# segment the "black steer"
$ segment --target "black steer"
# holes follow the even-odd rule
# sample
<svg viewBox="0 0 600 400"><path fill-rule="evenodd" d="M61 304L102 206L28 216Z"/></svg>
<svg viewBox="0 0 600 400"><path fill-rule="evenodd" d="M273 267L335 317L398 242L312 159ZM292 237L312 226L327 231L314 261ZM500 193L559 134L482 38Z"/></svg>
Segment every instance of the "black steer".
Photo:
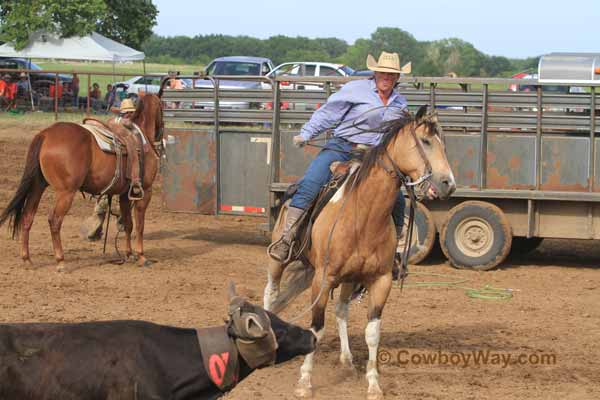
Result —
<svg viewBox="0 0 600 400"><path fill-rule="evenodd" d="M115 321L68 324L0 324L0 400L13 400L79 400L212 399L220 397L228 390L251 373L253 368L286 361L314 351L316 339L312 332L287 323L272 314L237 297L230 304L230 322L224 327L199 330L164 326L142 321ZM270 350L261 347L270 340L273 346L267 346ZM230 376L230 382L222 382L225 376ZM225 372L225 366L233 368Z"/></svg>

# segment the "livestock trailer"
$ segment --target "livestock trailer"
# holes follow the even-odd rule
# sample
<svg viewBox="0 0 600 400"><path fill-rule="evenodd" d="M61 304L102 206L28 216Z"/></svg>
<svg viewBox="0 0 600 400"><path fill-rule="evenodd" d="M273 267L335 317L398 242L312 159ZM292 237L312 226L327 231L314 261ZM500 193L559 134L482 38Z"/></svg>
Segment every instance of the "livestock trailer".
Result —
<svg viewBox="0 0 600 400"><path fill-rule="evenodd" d="M598 120L600 71L593 65L592 79L571 81L564 79L547 83L540 80L417 77L401 78L397 90L407 98L411 110L425 104L436 109L443 130L442 137L459 188L450 200L419 203L411 252L411 261L416 264L428 255L437 239L453 266L464 268L489 269L503 262L513 245L522 251L532 250L545 238L600 239L600 155L597 150L600 141ZM292 137L310 117L313 109L324 103L329 95L350 79L339 77L316 78L288 77L284 80L248 77L262 82L262 90L219 90L219 83L229 77L196 77L188 79L209 79L212 83L212 89L164 90L166 160L163 164L163 206L168 211L264 216L272 228L279 199L290 184L300 178L318 150L311 147L297 149L292 144ZM306 82L321 86L322 90L286 90L289 81ZM257 109L220 106L241 103L261 104ZM508 91L510 85L534 88L528 91Z"/></svg>

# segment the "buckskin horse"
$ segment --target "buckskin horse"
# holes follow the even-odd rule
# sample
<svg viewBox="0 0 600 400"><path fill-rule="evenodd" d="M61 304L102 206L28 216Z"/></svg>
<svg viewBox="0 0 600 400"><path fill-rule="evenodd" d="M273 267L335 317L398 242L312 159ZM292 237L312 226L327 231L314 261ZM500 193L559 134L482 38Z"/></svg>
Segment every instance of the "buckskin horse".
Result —
<svg viewBox="0 0 600 400"><path fill-rule="evenodd" d="M48 217L58 272L65 269L64 256L60 235L61 225L78 191L98 195L110 187L106 194L119 196L121 213L126 235L126 251L127 257L133 256L142 266L150 264L144 256L143 245L144 220L146 211L152 196L152 185L158 170L160 158L156 149L151 146L144 158L143 175L143 187L145 194L142 200L134 202L136 225L136 233L134 251L131 245L131 234L133 227L130 202L127 195L128 184L123 173L116 180L117 157L100 149L91 133L79 124L67 122L58 122L38 133L29 145L24 172L16 192L6 208L0 216L0 225L10 220L13 239L20 231L21 245L21 257L26 262L31 263L29 251L29 235L40 200L47 186L53 187L56 195L55 204ZM162 139L163 123L161 102L159 96L148 94L139 99L132 121L140 128L149 143L158 146ZM127 165L124 159L121 165Z"/></svg>
<svg viewBox="0 0 600 400"><path fill-rule="evenodd" d="M435 112L428 114L426 107L421 107L416 115L395 121L388 126L381 142L367 152L361 164L325 206L314 222L311 234L311 246L303 252L300 263L292 263L285 277L285 290L279 291L285 265L274 260L270 260L264 298L265 309L278 313L284 309L294 298L310 286L312 290L311 302L312 312L311 328L320 341L324 333L324 315L330 291L340 285L340 292L336 310L336 317L341 346L340 362L345 367L353 369L352 356L349 346L347 327L349 304L356 284L361 284L369 291L368 323L364 332L369 353L366 371L368 386L367 398L371 400L383 398L378 376L377 359L382 313L392 286L392 272L397 242L395 229L391 215L396 196L407 176L414 182L415 193L418 199L431 196L445 199L456 189L455 181L446 157ZM295 392L298 397L310 397L312 393L311 375L313 368L314 352L307 355L301 368L301 375ZM273 241L279 240L287 207L283 205L272 235Z"/></svg>

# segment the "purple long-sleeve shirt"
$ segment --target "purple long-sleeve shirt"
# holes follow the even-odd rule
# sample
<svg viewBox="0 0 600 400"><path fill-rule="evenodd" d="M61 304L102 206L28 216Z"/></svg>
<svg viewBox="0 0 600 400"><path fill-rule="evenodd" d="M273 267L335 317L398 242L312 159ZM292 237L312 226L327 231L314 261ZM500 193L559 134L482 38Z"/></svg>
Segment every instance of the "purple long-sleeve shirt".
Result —
<svg viewBox="0 0 600 400"><path fill-rule="evenodd" d="M313 114L311 118L302 128L300 134L304 140L309 140L332 128L334 136L344 138L350 142L371 145L377 145L382 137L382 133L370 131L379 128L383 122L401 118L407 107L406 98L393 90L386 108L379 96L373 79L349 81L337 92L330 96L326 103Z"/></svg>

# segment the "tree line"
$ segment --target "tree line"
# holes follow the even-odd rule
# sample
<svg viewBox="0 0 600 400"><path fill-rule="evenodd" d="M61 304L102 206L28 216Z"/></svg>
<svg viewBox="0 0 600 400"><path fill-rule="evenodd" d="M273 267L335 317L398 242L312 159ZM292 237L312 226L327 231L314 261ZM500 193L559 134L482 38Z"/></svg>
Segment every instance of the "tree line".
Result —
<svg viewBox="0 0 600 400"><path fill-rule="evenodd" d="M205 65L215 57L234 55L260 56L269 58L276 64L291 61L313 61L334 62L348 65L355 69L366 69L365 61L369 52L376 57L382 50L399 52L402 64L411 60L413 75L430 76L442 76L452 73L462 76L509 76L516 72L536 68L539 58L511 59L501 56L489 56L478 50L471 44L460 39L454 38L431 41L418 41L410 33L394 27L380 27L367 39L358 39L351 45L339 38L324 38L290 37L280 35L262 39L247 36L207 35L166 37L153 35L146 40L142 48L149 60L162 63L181 63Z"/></svg>
<svg viewBox="0 0 600 400"><path fill-rule="evenodd" d="M454 73L460 76L508 76L515 72L537 67L538 58L516 59L486 55L468 42L455 38L432 41L418 41L409 33L396 27L380 27L367 38L358 39L352 44L337 38L323 38L291 37L280 35L262 39L246 36L208 35L164 37L153 34L152 29L156 24L158 10L151 0L0 0L0 42L12 42L18 50L27 44L30 33L42 30L66 37L87 34L94 30L125 45L144 50L149 61L174 64L180 63L205 65L213 58L230 55L243 55L268 57L276 64L288 61L318 61L342 63L357 69L365 69L365 61L368 54L378 55L382 50L399 52L403 62L412 61L413 75L430 76L441 76Z"/></svg>

